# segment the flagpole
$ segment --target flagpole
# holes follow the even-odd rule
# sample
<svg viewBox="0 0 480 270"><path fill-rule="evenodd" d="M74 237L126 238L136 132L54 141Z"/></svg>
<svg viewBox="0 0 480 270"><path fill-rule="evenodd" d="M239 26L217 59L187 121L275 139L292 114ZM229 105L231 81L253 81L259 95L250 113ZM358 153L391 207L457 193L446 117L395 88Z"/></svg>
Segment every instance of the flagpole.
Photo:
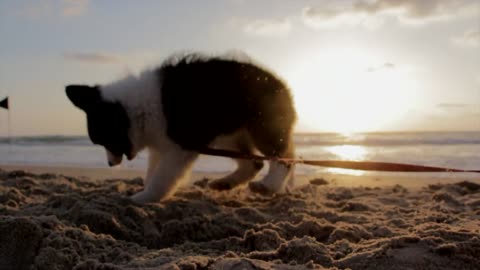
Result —
<svg viewBox="0 0 480 270"><path fill-rule="evenodd" d="M11 110L9 109L7 110L8 118L8 126L7 130L9 145L9 156L11 156L12 152L12 147L11 130Z"/></svg>
<svg viewBox="0 0 480 270"><path fill-rule="evenodd" d="M9 148L9 156L11 156L12 139L11 138L11 115L9 103L9 98L7 95L7 97L0 101L0 108L3 108L7 110L7 132Z"/></svg>

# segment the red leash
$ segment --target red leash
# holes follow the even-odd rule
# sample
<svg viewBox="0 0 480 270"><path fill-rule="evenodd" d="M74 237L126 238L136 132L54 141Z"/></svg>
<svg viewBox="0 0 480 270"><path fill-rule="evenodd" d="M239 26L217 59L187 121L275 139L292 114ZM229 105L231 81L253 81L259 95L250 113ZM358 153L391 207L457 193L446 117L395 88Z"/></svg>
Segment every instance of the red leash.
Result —
<svg viewBox="0 0 480 270"><path fill-rule="evenodd" d="M339 168L360 170L369 171L401 172L457 172L480 173L480 170L464 170L448 168L418 165L398 163L381 162L359 161L328 160L310 160L272 157L261 156L252 154L244 154L239 152L220 149L205 148L197 152L208 155L243 159L258 160L262 161L269 160L275 160L286 163L293 164L303 164L315 166Z"/></svg>

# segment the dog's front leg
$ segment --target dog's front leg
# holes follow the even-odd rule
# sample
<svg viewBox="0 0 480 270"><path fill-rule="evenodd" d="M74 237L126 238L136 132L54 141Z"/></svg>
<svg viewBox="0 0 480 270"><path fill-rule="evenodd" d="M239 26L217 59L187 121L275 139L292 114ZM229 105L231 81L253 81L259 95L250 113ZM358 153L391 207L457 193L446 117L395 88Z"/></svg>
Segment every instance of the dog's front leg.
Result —
<svg viewBox="0 0 480 270"><path fill-rule="evenodd" d="M186 151L177 146L163 153L158 158L158 162L149 174L144 190L132 196L131 199L138 203L158 202L163 199L167 198L174 190L174 189L181 179L188 174L191 169L191 166L193 162L198 155L194 152Z"/></svg>
<svg viewBox="0 0 480 270"><path fill-rule="evenodd" d="M151 148L149 148L148 151L148 167L144 182L144 186L147 186L149 181L153 176L154 172L156 168L159 163L160 159L160 153L158 150Z"/></svg>

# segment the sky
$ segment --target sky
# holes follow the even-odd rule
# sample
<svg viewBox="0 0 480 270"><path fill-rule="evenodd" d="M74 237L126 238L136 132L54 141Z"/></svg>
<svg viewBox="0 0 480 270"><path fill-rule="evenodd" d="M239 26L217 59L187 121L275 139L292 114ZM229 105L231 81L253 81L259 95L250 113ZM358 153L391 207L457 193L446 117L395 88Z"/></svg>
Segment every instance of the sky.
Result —
<svg viewBox="0 0 480 270"><path fill-rule="evenodd" d="M286 81L291 88L299 118L296 132L341 132L346 133L372 131L447 131L480 130L480 0L379 0L255 1L251 0L153 1L38 0L34 1L2 0L0 6L0 98L9 95L11 104L10 116L13 135L86 135L85 116L67 100L64 91L65 85L76 83L89 84L104 84L158 65L171 54L181 52L200 52L213 55L228 53L245 53ZM4 109L0 114L0 137L7 134L7 114Z"/></svg>

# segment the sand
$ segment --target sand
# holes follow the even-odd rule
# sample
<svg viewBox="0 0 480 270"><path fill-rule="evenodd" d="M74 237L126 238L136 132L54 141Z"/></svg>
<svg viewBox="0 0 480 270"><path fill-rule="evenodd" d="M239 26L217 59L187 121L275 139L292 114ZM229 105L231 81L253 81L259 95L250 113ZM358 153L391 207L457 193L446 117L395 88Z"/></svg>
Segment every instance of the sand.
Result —
<svg viewBox="0 0 480 270"><path fill-rule="evenodd" d="M35 174L21 170L0 170L0 269L247 269L480 269L480 184L460 180L455 183L426 184L419 189L396 185L342 187L331 183L330 179L312 179L314 184L307 183L298 187L290 193L266 197L253 194L243 187L222 193L205 188L206 180L182 187L171 199L159 204L136 205L126 197L142 189L142 179L125 177L94 181L90 178L50 173Z"/></svg>

